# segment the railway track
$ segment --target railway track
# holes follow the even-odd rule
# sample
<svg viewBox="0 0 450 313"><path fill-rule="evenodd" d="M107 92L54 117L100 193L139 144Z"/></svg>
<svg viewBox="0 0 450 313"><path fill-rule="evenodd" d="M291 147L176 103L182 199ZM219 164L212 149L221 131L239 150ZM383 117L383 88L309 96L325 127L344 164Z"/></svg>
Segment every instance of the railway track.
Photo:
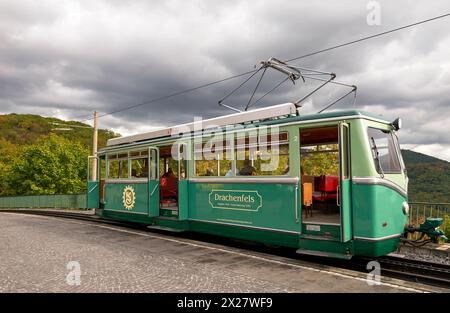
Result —
<svg viewBox="0 0 450 313"><path fill-rule="evenodd" d="M311 262L318 264L352 270L367 273L368 271L366 267L369 261L378 261L381 266L381 275L388 277L400 279L447 289L450 289L450 266L448 265L434 263L388 256L376 258L359 257L355 257L350 260L342 260L296 254L292 249L268 246L242 240L236 240L228 238L208 235L208 236L196 233L185 232L183 233L170 233L171 236L196 240L238 248L256 252L265 253L277 256ZM168 232L163 230L149 230L145 224L134 223L100 218L90 214L44 210L26 209L1 209L0 212L12 213L29 214L54 217L87 221L89 222L105 224L153 232L168 234Z"/></svg>
<svg viewBox="0 0 450 313"><path fill-rule="evenodd" d="M378 259L382 268L382 272L387 273L394 277L397 276L404 278L408 278L416 282L426 284L437 286L442 286L450 289L450 266L448 265L426 262L417 260L405 259L387 256Z"/></svg>

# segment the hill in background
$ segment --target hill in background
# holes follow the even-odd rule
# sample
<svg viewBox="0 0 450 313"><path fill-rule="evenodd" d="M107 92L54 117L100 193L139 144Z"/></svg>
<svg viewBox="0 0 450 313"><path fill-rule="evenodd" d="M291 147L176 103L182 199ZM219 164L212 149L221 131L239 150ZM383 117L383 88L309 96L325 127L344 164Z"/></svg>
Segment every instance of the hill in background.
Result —
<svg viewBox="0 0 450 313"><path fill-rule="evenodd" d="M402 150L402 156L406 164L422 164L445 163L449 164L450 162L434 157L428 155L413 151L409 150Z"/></svg>
<svg viewBox="0 0 450 313"><path fill-rule="evenodd" d="M427 155L409 150L402 150L402 155L406 166L409 179L409 188L408 192L410 201L431 202L443 202L450 203L450 162Z"/></svg>
<svg viewBox="0 0 450 313"><path fill-rule="evenodd" d="M18 147L30 144L34 144L40 138L53 133L70 140L75 140L90 148L92 147L92 136L93 128L89 125L75 121L66 121L55 118L43 117L38 115L24 114L9 114L5 115L0 115L0 140L5 141ZM99 129L98 138L98 148L105 147L108 139L120 136L109 130ZM63 124L63 126L56 124Z"/></svg>
<svg viewBox="0 0 450 313"><path fill-rule="evenodd" d="M86 186L86 173L87 157L91 154L92 144L93 128L86 124L74 121L64 121L59 119L27 114L9 114L0 116L0 196L38 194L61 194L84 193ZM120 136L111 131L99 128L98 137L98 148L104 147L108 139Z"/></svg>

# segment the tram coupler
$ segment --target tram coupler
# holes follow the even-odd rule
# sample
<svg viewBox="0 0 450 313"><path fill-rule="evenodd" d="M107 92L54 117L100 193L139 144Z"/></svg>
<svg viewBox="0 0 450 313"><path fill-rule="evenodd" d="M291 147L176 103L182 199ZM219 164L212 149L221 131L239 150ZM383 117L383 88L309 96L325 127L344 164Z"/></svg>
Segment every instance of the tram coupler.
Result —
<svg viewBox="0 0 450 313"><path fill-rule="evenodd" d="M418 228L413 225L408 225L405 229L405 234L418 232L421 233L421 237L417 240L421 240L425 235L429 237L433 243L437 243L440 241L446 241L449 239L445 235L443 231L439 228L443 223L443 218L432 218L428 217L430 218L426 218L425 222L420 225Z"/></svg>

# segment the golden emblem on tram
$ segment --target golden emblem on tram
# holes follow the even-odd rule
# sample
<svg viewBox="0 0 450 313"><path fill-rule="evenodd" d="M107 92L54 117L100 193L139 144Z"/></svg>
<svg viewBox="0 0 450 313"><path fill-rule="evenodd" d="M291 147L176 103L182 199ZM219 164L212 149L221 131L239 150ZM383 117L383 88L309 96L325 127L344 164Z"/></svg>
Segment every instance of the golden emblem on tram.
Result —
<svg viewBox="0 0 450 313"><path fill-rule="evenodd" d="M129 185L125 187L123 193L123 203L124 207L128 210L132 210L135 204L135 192L133 187Z"/></svg>

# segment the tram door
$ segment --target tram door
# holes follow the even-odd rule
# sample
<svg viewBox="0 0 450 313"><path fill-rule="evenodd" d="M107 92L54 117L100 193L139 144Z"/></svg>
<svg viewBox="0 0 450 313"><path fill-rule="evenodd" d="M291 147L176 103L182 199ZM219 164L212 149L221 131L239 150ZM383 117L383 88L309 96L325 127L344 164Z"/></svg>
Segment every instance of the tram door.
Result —
<svg viewBox="0 0 450 313"><path fill-rule="evenodd" d="M337 193L337 202L340 207L341 216L341 241L346 242L352 239L352 231L351 208L351 189L350 170L351 166L350 153L350 138L349 125L346 123L339 123L339 179L340 177L339 185L339 189Z"/></svg>
<svg viewBox="0 0 450 313"><path fill-rule="evenodd" d="M351 209L350 152L349 125L345 123L339 123L335 125L300 129L301 180L302 218L302 233L310 238L321 239L325 238L331 240L345 242L352 238Z"/></svg>
<svg viewBox="0 0 450 313"><path fill-rule="evenodd" d="M159 170L159 152L158 148L154 147L149 147L149 179L148 181L149 199L148 203L149 207L149 216L154 217L159 216L160 199L160 193Z"/></svg>

